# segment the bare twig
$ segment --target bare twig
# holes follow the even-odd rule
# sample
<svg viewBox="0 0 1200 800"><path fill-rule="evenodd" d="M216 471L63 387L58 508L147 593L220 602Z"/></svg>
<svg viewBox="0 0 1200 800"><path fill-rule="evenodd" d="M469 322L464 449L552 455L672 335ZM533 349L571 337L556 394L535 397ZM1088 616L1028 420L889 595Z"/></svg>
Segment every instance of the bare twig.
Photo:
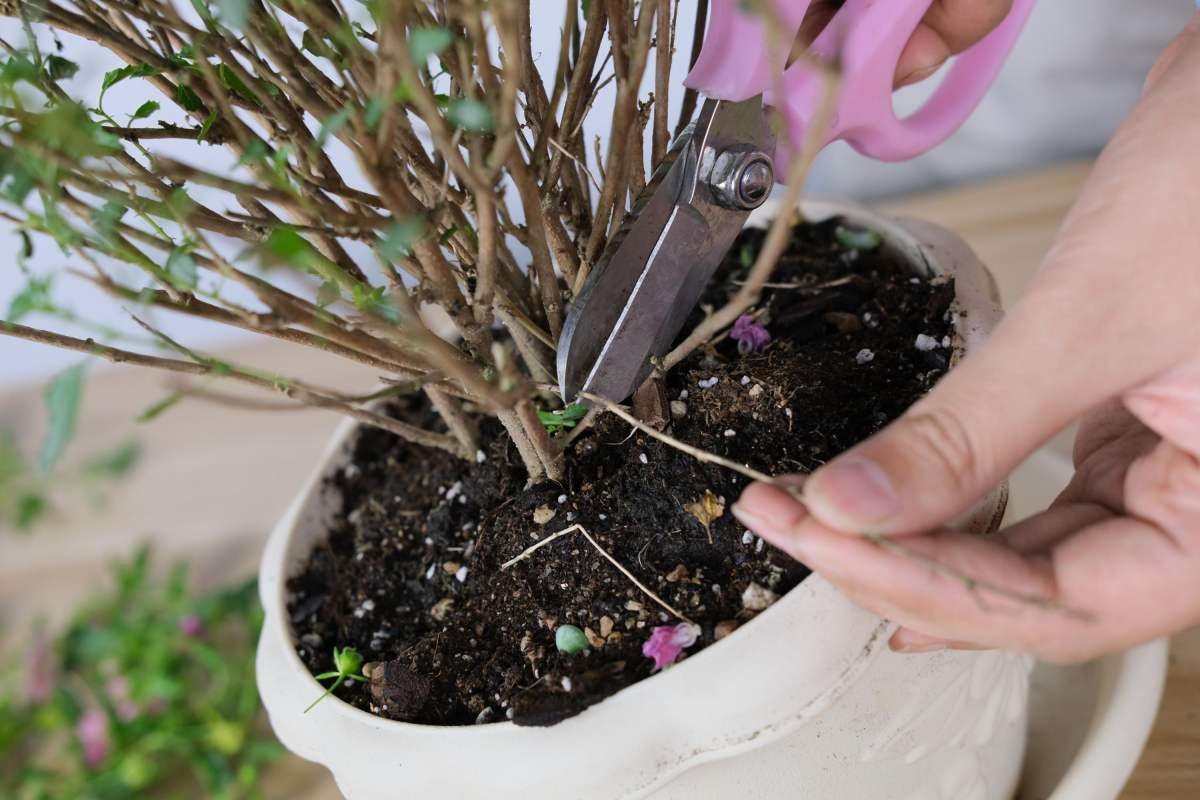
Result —
<svg viewBox="0 0 1200 800"><path fill-rule="evenodd" d="M528 558L539 549L564 536L574 533L579 533L607 560L615 567L641 591L671 614L687 623L695 624L693 621L676 609L647 587L622 565L595 540L582 525L577 523L555 533L528 548L520 554L502 565L501 570L507 570L512 566Z"/></svg>

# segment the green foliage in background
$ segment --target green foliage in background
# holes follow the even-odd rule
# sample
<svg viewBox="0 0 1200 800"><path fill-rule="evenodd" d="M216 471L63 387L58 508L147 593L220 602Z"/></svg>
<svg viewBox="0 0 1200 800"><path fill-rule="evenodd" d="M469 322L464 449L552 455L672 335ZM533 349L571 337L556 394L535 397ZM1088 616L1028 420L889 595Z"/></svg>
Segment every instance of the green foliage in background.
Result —
<svg viewBox="0 0 1200 800"><path fill-rule="evenodd" d="M253 582L195 597L188 595L184 568L175 568L165 580L154 579L149 554L144 550L114 570L114 586L81 606L64 632L51 642L36 636L24 652L12 654L0 671L0 796L8 800L113 800L163 798L211 798L227 800L262 797L258 787L263 766L283 752L267 730L254 683L253 650L262 619Z"/></svg>

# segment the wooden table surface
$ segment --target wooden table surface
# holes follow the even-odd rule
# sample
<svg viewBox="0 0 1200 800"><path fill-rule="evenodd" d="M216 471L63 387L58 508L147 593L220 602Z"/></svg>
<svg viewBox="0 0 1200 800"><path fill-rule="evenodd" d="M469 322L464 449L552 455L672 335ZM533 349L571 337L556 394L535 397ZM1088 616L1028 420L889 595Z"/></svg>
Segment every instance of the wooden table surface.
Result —
<svg viewBox="0 0 1200 800"><path fill-rule="evenodd" d="M150 540L163 561L186 557L198 582L212 584L251 573L264 538L314 464L338 419L330 414L309 410L270 414L242 411L196 401L184 402L150 425L134 426L132 419L164 393L162 376L129 369L95 367L86 386L78 436L67 460L80 459L135 435L144 453L135 472L109 491L103 508L77 498L65 498L55 518L31 537L18 537L0 530L0 629L9 629L36 614L60 620L81 597L107 579L106 563L129 554L138 542ZM1077 164L986 184L903 199L886 205L886 210L936 221L962 235L994 270L1008 305L1018 296L1047 248L1087 169ZM1166 693L1153 735L1137 770L1122 797L1126 800L1179 800L1200 798L1200 628L1175 638ZM228 349L222 356L292 375L303 369L308 377L329 385L370 387L373 377L356 367L268 342ZM266 789L269 797L295 800L339 797L324 771L293 759L276 771ZM40 386L0 394L0 426L33 436L41 429ZM1054 446L1067 446L1062 436Z"/></svg>

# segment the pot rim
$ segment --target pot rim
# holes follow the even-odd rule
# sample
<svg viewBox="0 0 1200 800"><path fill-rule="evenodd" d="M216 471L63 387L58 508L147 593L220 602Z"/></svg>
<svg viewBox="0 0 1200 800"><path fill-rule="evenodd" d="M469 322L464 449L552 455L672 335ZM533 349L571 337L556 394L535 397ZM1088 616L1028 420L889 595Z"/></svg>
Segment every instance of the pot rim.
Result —
<svg viewBox="0 0 1200 800"><path fill-rule="evenodd" d="M452 741L459 746L499 746L515 740L519 747L551 747L548 731L561 741L590 726L618 725L611 730L629 730L620 753L648 743L659 756L650 773L631 768L621 788L638 797L699 764L739 754L790 733L829 706L885 648L893 624L851 605L823 577L813 574L729 638L742 646L710 647L657 674L636 683L550 728L519 727L507 720L483 725L437 726L383 719L332 696L307 715L314 725L345 724L406 738L406 743ZM315 525L304 514L329 505L321 484L347 453L357 422L345 420L315 470L271 536L263 553L259 590L265 614L258 652L260 689L277 733L300 756L324 763L324 748L273 719L284 709L265 700L293 702L302 690L314 697L323 690L295 652L294 635L286 609L286 580L312 548L296 544L321 538L301 529ZM806 217L817 221L839 215L882 233L886 246L895 248L924 273L950 271L959 287L954 306L971 312L956 319L956 353L976 346L1000 317L998 294L987 270L961 240L935 226L887 217L854 204L809 199L800 206ZM972 520L979 530L995 526L1003 512L1004 494L999 490L986 498ZM695 699L689 712L698 716L673 724L664 695L677 707L680 694ZM747 224L761 226L780 210L773 200L755 212ZM269 682L281 666L296 677L287 692ZM790 698L785 702L762 702L762 681L772 681L771 694ZM695 729L722 731L717 737L694 736ZM783 659L789 669L780 675L778 660ZM732 675L742 686L726 686ZM686 691L692 684L704 684L699 691ZM639 710L635 719L628 717L630 707ZM804 681L821 676L816 687Z"/></svg>

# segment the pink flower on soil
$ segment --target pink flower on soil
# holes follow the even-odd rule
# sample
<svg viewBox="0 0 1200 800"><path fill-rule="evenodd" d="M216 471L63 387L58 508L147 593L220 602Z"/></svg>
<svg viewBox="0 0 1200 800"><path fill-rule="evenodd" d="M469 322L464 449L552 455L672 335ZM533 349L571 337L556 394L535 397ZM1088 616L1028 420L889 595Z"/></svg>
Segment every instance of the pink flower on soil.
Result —
<svg viewBox="0 0 1200 800"><path fill-rule="evenodd" d="M97 767L107 758L110 749L109 726L109 719L106 713L98 708L92 708L84 713L77 724L76 733L82 746L85 761L89 767Z"/></svg>
<svg viewBox="0 0 1200 800"><path fill-rule="evenodd" d="M767 346L771 341L771 336L765 327L756 322L752 316L744 314L737 318L730 333L730 338L737 342L739 352L746 353L757 351Z"/></svg>
<svg viewBox="0 0 1200 800"><path fill-rule="evenodd" d="M25 689L27 698L31 703L38 704L45 702L49 699L53 690L53 673L49 643L43 631L39 630L35 633L25 657L26 684Z"/></svg>
<svg viewBox="0 0 1200 800"><path fill-rule="evenodd" d="M642 651L645 656L655 661L655 672L676 662L684 650L695 643L700 633L700 627L689 623L682 623L674 626L659 626L654 628L649 639L643 644Z"/></svg>
<svg viewBox="0 0 1200 800"><path fill-rule="evenodd" d="M192 614L180 619L178 626L179 630L185 636L193 638L201 636L204 632L204 623L198 615Z"/></svg>

